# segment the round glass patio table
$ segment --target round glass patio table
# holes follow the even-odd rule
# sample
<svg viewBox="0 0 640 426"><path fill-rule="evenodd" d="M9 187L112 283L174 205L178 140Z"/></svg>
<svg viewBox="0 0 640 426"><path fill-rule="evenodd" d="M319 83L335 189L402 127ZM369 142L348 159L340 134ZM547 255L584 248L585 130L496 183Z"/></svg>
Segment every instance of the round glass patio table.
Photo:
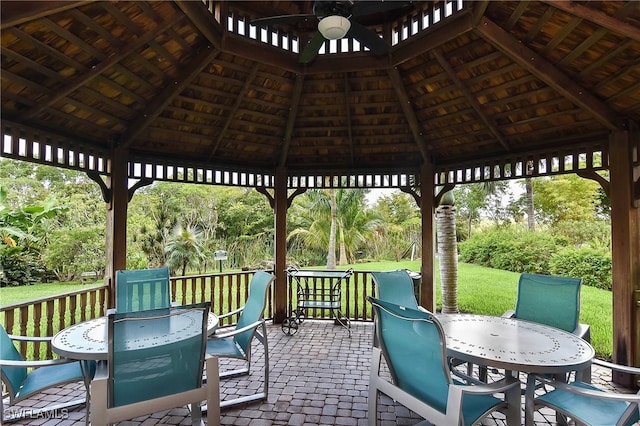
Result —
<svg viewBox="0 0 640 426"><path fill-rule="evenodd" d="M108 356L108 324L107 317L100 317L73 325L66 328L55 334L51 342L53 351L63 357L79 360L107 360ZM176 335L180 336L181 330L187 329L185 321L189 321L188 317L183 315L172 317L165 338L171 339ZM208 334L212 334L218 326L219 321L218 316L210 312L208 316L207 325L207 330ZM142 337L139 332L131 334L132 344L134 344L133 340L140 341Z"/></svg>

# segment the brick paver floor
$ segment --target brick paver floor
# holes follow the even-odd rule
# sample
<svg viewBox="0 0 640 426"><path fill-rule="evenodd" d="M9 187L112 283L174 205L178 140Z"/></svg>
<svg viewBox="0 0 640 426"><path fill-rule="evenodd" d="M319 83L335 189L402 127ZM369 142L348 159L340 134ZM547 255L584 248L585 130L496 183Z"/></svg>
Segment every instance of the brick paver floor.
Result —
<svg viewBox="0 0 640 426"><path fill-rule="evenodd" d="M279 325L268 325L270 364L270 386L268 400L222 410L221 425L238 426L264 426L279 425L302 426L331 425L365 425L367 421L368 378L373 328L371 323L352 323L351 338L344 328L329 321L305 321L295 335L289 337L282 332ZM253 392L262 386L264 355L261 344L254 342L252 375L221 381L221 395L223 399ZM420 422L421 418L385 396L381 396L377 418L380 425L408 425ZM86 411L84 406L73 410L56 412L43 416L15 421L16 425L83 426ZM191 423L188 409L183 407L120 423L131 426L178 425ZM60 389L52 390L40 398L48 402L68 400L83 395L82 385L74 384ZM593 367L593 382L606 388L612 388L610 371ZM549 410L536 412L536 426L556 425L555 414ZM498 414L493 418L485 420L484 425L505 425L504 416ZM28 401L22 407L26 409L44 404L42 400ZM221 369L232 368L232 361L220 359Z"/></svg>

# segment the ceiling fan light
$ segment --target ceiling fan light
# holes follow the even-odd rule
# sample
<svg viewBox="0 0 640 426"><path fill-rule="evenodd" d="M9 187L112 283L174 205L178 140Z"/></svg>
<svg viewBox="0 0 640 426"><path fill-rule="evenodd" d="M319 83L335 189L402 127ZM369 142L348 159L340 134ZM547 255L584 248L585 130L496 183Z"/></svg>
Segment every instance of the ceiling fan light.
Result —
<svg viewBox="0 0 640 426"><path fill-rule="evenodd" d="M346 18L338 15L332 15L324 18L319 22L318 27L319 32L327 39L331 40L340 39L344 37L349 30L351 25L350 21Z"/></svg>

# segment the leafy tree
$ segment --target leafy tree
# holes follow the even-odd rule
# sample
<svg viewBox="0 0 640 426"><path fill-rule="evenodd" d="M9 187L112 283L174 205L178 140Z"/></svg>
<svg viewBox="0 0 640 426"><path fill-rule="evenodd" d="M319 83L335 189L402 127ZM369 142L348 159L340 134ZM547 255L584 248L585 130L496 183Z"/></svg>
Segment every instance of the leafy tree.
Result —
<svg viewBox="0 0 640 426"><path fill-rule="evenodd" d="M51 242L44 250L43 260L48 269L52 271L60 281L69 281L78 278L83 271L94 271L101 275L105 268L105 228L101 225L95 225L90 227L80 228L66 228L57 230L51 238Z"/></svg>
<svg viewBox="0 0 640 426"><path fill-rule="evenodd" d="M598 213L601 208L601 201L598 184L594 181L582 178L573 174L569 174L550 177L533 179L534 200L537 217L546 223L552 225L566 221L590 221L596 219Z"/></svg>

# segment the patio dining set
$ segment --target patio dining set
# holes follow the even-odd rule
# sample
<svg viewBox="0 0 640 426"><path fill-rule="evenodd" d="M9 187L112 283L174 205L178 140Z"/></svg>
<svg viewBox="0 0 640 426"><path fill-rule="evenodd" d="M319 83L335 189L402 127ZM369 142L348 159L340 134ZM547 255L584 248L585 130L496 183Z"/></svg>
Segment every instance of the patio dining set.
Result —
<svg viewBox="0 0 640 426"><path fill-rule="evenodd" d="M439 314L430 312L417 304L412 278L406 270L372 273L377 293L368 299L374 311L375 324L344 322L314 321L295 334L277 333L280 325L270 325L263 317L269 287L275 275L257 270L249 285L249 295L243 308L220 315L212 313L208 302L177 307L169 302L168 270L161 268L153 270L123 271L117 288L116 306L106 317L85 321L63 329L49 340L58 359L43 361L24 361L4 328L0 328L0 341L3 390L2 423L43 424L43 420L60 422L59 414L76 423L111 424L127 420L142 423L182 423L189 416L193 424L332 424L413 424L425 419L428 424L490 424L523 425L553 424L630 425L639 421L640 392L603 390L600 373L607 370L639 375L640 369L598 361L590 344L589 325L578 323L581 279L521 274L516 309L500 317L466 314ZM238 320L233 326L220 327L220 319L233 314Z"/></svg>

